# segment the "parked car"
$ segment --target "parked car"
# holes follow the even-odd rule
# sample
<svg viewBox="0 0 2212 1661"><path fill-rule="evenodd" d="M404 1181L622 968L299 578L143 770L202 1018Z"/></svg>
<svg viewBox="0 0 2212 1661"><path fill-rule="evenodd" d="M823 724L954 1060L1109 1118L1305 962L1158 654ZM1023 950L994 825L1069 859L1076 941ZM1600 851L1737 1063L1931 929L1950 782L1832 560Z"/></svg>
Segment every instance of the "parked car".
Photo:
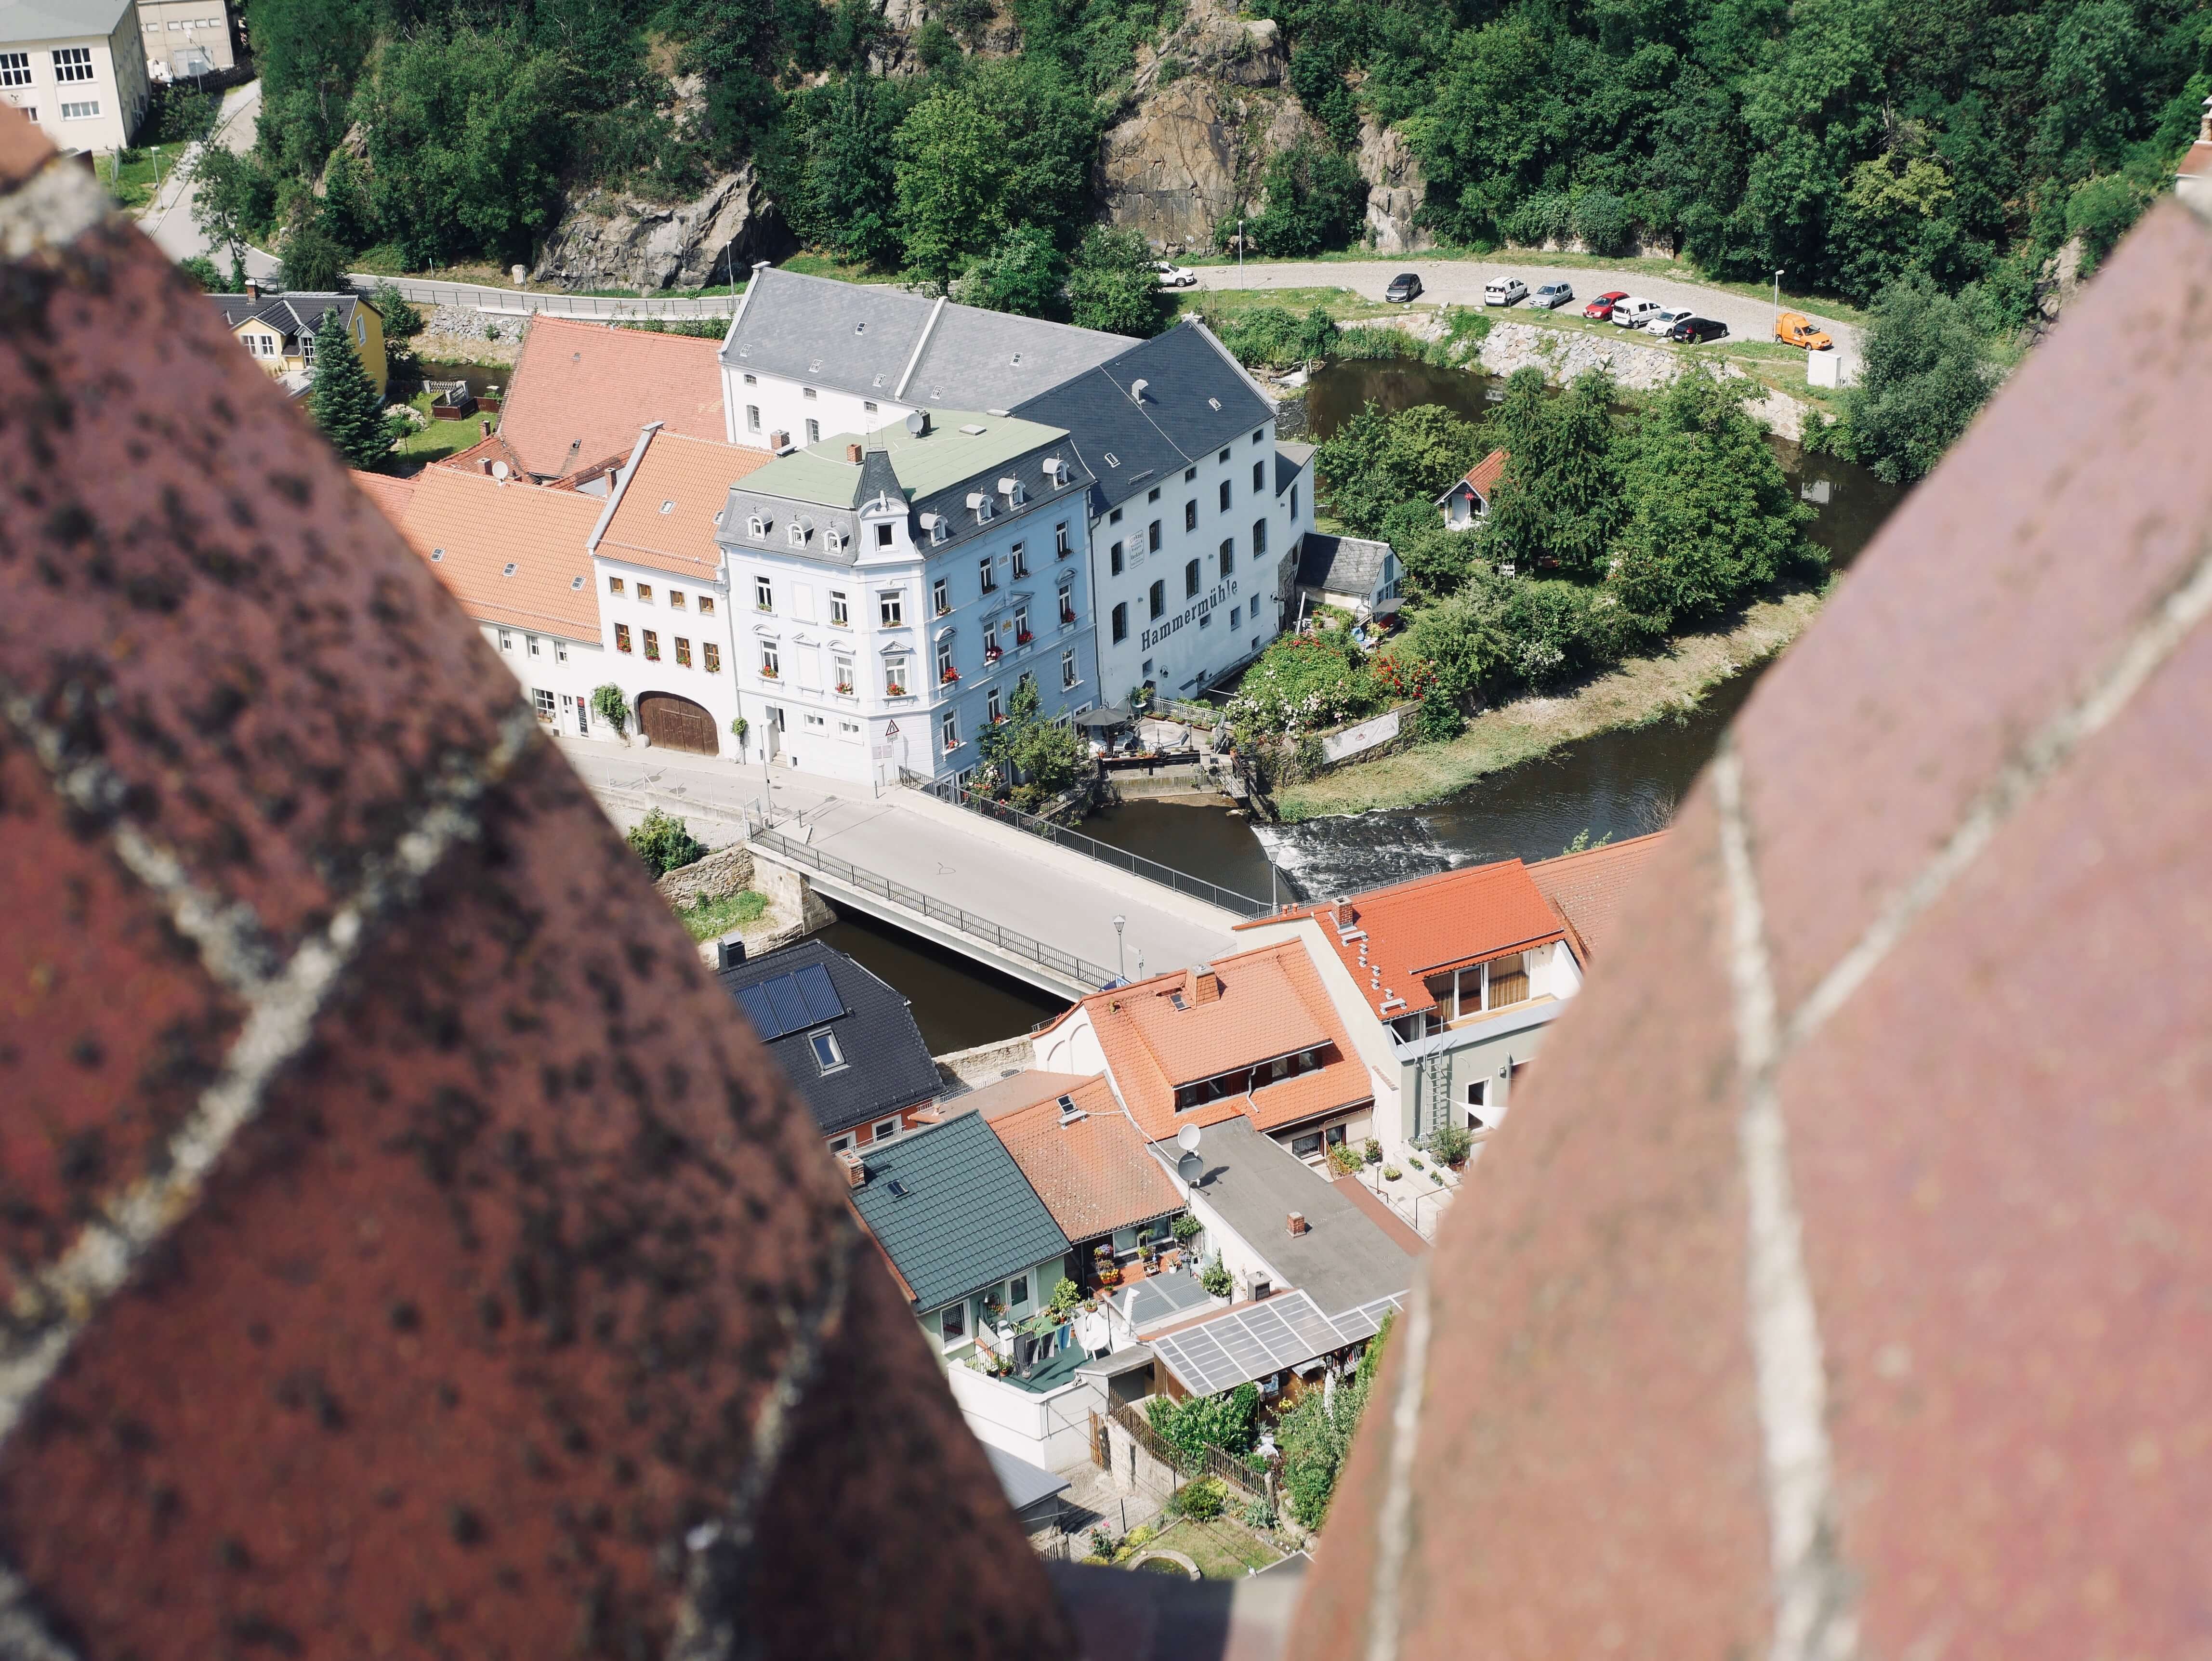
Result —
<svg viewBox="0 0 2212 1661"><path fill-rule="evenodd" d="M1571 284L1564 281L1544 283L1534 290L1528 302L1531 306L1555 310L1573 301L1576 296Z"/></svg>
<svg viewBox="0 0 2212 1661"><path fill-rule="evenodd" d="M1388 301L1400 303L1409 302L1423 294L1423 284L1418 274L1412 272L1403 272L1394 277L1386 289L1384 299Z"/></svg>
<svg viewBox="0 0 2212 1661"><path fill-rule="evenodd" d="M1639 328L1662 310L1658 301L1635 296L1625 296L1613 303L1609 319L1617 326L1627 328Z"/></svg>
<svg viewBox="0 0 2212 1661"><path fill-rule="evenodd" d="M1729 332L1725 325L1716 320L1695 316L1686 315L1680 318L1668 332L1668 338L1686 344L1700 344L1729 338Z"/></svg>
<svg viewBox="0 0 2212 1661"><path fill-rule="evenodd" d="M1528 291L1524 283L1514 277L1490 281L1484 287L1484 304L1487 306L1510 306L1527 297Z"/></svg>
<svg viewBox="0 0 2212 1661"><path fill-rule="evenodd" d="M1808 350L1826 350L1833 347L1833 340L1828 334L1814 326L1805 315L1792 311L1778 313L1774 326L1774 338L1783 344L1799 347Z"/></svg>
<svg viewBox="0 0 2212 1661"><path fill-rule="evenodd" d="M1156 261L1155 268L1159 285L1172 288L1194 286L1198 280L1193 271L1176 265L1171 261Z"/></svg>
<svg viewBox="0 0 2212 1661"><path fill-rule="evenodd" d="M1607 291L1600 295L1584 307L1583 313L1586 318L1596 320L1605 320L1611 318L1614 307L1620 302L1631 297L1624 291Z"/></svg>
<svg viewBox="0 0 2212 1661"><path fill-rule="evenodd" d="M1676 322L1692 314L1687 307L1663 307L1647 319L1639 326L1644 331L1664 336L1669 332Z"/></svg>

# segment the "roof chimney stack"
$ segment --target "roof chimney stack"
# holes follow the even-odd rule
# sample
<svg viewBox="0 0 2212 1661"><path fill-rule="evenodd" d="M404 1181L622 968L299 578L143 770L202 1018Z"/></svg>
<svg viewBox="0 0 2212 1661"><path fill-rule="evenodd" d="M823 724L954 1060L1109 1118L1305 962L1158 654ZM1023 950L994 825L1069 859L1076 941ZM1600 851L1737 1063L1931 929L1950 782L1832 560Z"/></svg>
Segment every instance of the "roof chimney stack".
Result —
<svg viewBox="0 0 2212 1661"><path fill-rule="evenodd" d="M858 442L848 444L846 450L848 464L858 465L861 464L863 458L862 447Z"/></svg>
<svg viewBox="0 0 2212 1661"><path fill-rule="evenodd" d="M245 281L245 293L249 299L258 299L260 293L258 279L249 277Z"/></svg>
<svg viewBox="0 0 2212 1661"><path fill-rule="evenodd" d="M1287 1215L1287 1232L1293 1237L1303 1236L1308 1232L1310 1226L1303 1213L1292 1212Z"/></svg>
<svg viewBox="0 0 2212 1661"><path fill-rule="evenodd" d="M481 419L479 423L480 433L483 438L489 439L492 434L492 427L489 419Z"/></svg>
<svg viewBox="0 0 2212 1661"><path fill-rule="evenodd" d="M1206 1004L1219 1000L1220 991L1218 976L1211 964L1200 964L1189 970L1189 997L1194 1006Z"/></svg>
<svg viewBox="0 0 2212 1661"><path fill-rule="evenodd" d="M866 1166L858 1153L848 1148L836 1152L836 1159L846 1174L848 1188L856 1189L864 1185L868 1178Z"/></svg>
<svg viewBox="0 0 2212 1661"><path fill-rule="evenodd" d="M488 457L480 459L480 466L482 473L487 477L492 476L494 465L493 460Z"/></svg>

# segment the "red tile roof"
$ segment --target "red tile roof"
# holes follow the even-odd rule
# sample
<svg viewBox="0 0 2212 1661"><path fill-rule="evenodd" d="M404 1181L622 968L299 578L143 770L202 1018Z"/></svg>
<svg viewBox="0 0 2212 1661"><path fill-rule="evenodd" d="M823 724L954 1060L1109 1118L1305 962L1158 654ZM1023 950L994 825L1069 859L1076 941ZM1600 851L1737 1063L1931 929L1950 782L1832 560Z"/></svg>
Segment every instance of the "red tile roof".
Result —
<svg viewBox="0 0 2212 1661"><path fill-rule="evenodd" d="M349 478L376 505L386 518L397 525L404 516L415 491L414 480L349 469Z"/></svg>
<svg viewBox="0 0 2212 1661"><path fill-rule="evenodd" d="M662 430L650 435L595 549L606 556L698 581L712 578L722 557L714 538L717 518L724 509L731 484L774 459L769 453Z"/></svg>
<svg viewBox="0 0 2212 1661"><path fill-rule="evenodd" d="M430 464L433 467L481 474L486 471L485 463L505 462L513 474L527 478L529 472L520 454L504 437L495 431L461 451Z"/></svg>
<svg viewBox="0 0 2212 1661"><path fill-rule="evenodd" d="M514 482L504 484L479 474L428 468L416 478L397 525L403 536L473 619L595 643L602 638L597 597L586 541L604 505L593 497Z"/></svg>
<svg viewBox="0 0 2212 1661"><path fill-rule="evenodd" d="M1571 946L1579 963L1587 970L1596 953L1607 950L1623 895L1658 849L1665 833L1659 832L1540 861L1527 868L1540 893L1567 928Z"/></svg>
<svg viewBox="0 0 2212 1661"><path fill-rule="evenodd" d="M1217 960L1212 966L1219 996L1204 1001L1197 970L1176 970L1085 998L1079 1007L1092 1022L1117 1092L1148 1138L1171 1137L1182 1123L1211 1124L1246 1112L1261 1129L1273 1129L1372 1098L1372 1085L1301 943L1285 941ZM1175 1108L1175 1087L1326 1044L1334 1056L1316 1069L1179 1114Z"/></svg>
<svg viewBox="0 0 2212 1661"><path fill-rule="evenodd" d="M986 1117L1062 1231L1074 1244L1176 1212L1185 1202L1176 1182L1149 1151L1135 1124L1115 1098L1106 1078L1093 1076L1069 1089L1057 1083L1057 1075L1018 1075L1053 1080L1029 1106L1000 1108ZM1065 1092L1084 1116L1063 1125L1059 1098Z"/></svg>
<svg viewBox="0 0 2212 1661"><path fill-rule="evenodd" d="M641 428L657 420L670 432L720 441L726 436L717 341L541 316L532 319L503 405L498 435L524 459L531 473L560 478L631 450Z"/></svg>
<svg viewBox="0 0 2212 1661"><path fill-rule="evenodd" d="M1510 458L1508 451L1496 448L1468 471L1462 480L1486 501L1500 481Z"/></svg>
<svg viewBox="0 0 2212 1661"><path fill-rule="evenodd" d="M1520 860L1447 871L1334 902L1298 906L1237 926L1248 928L1297 916L1313 916L1379 1019L1389 1019L1437 1007L1424 981L1428 974L1475 964L1563 940L1565 931Z"/></svg>

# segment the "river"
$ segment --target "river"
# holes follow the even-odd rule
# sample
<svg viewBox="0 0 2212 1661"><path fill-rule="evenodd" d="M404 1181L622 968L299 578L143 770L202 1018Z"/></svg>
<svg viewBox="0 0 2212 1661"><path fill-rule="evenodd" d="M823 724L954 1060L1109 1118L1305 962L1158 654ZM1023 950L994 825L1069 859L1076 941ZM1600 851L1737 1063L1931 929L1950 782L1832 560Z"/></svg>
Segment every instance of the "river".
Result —
<svg viewBox="0 0 2212 1661"><path fill-rule="evenodd" d="M1336 896L1460 865L1516 856L1532 861L1562 852L1580 833L1620 840L1663 827L1757 679L1755 669L1716 688L1695 710L1641 727L1599 735L1497 774L1430 806L1276 825L1255 822L1222 806L1138 800L1093 816L1083 827L1095 837L1262 900ZM825 936L905 993L933 1050L967 1047L1018 1033L1059 1007L1057 1001L864 918L843 920ZM1431 403L1479 420L1503 386L1495 378L1400 360L1334 364L1314 374L1307 395L1309 435L1323 440L1370 400L1389 411ZM1798 494L1818 511L1808 531L1838 569L1849 566L1903 494L1856 465L1776 442L1777 453Z"/></svg>

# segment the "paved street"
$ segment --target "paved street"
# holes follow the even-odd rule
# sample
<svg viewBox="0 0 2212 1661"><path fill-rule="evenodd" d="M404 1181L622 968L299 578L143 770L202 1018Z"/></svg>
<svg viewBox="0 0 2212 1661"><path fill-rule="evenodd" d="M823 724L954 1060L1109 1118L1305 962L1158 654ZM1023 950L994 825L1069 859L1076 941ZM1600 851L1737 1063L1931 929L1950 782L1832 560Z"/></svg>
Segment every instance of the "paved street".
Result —
<svg viewBox="0 0 2212 1661"><path fill-rule="evenodd" d="M188 149L153 201L138 215L137 223L173 259L209 254L227 278L228 272L228 252L212 252L191 214L196 192L190 176L190 162L200 147ZM260 102L260 85L258 80L230 89L224 94L217 125L209 141L242 155L254 145ZM248 275L264 278L272 275L277 263L272 257L250 247L245 259Z"/></svg>
<svg viewBox="0 0 2212 1661"><path fill-rule="evenodd" d="M1518 265L1510 261L1442 260L1414 257L1366 261L1255 262L1243 266L1195 266L1200 287L1213 290L1341 287L1379 301L1390 278L1409 270L1422 277L1425 302L1480 306L1485 284L1498 277L1518 277L1531 288L1561 277L1573 283L1581 304L1598 293L1618 288L1669 305L1686 306L1726 324L1735 338L1756 341L1771 339L1773 304L1689 281L1629 275L1601 265L1567 266ZM1856 362L1861 348L1858 326L1808 312L1837 341L1837 351ZM1546 313L1520 306L1496 309L1492 314L1541 324ZM1803 309L1784 296L1784 309Z"/></svg>
<svg viewBox="0 0 2212 1661"><path fill-rule="evenodd" d="M1107 968L1125 967L1127 977L1203 962L1234 947L1230 914L958 808L904 790L886 790L872 800L866 788L780 769L774 770L775 807L803 814L803 828L779 824L786 835L804 836L808 846ZM731 815L761 807L768 794L763 769L658 749L640 751L596 740L562 739L560 746L585 781L596 789L647 794L681 817L687 807ZM740 827L702 815L691 826L704 843L735 840ZM1126 918L1120 955L1112 919Z"/></svg>

